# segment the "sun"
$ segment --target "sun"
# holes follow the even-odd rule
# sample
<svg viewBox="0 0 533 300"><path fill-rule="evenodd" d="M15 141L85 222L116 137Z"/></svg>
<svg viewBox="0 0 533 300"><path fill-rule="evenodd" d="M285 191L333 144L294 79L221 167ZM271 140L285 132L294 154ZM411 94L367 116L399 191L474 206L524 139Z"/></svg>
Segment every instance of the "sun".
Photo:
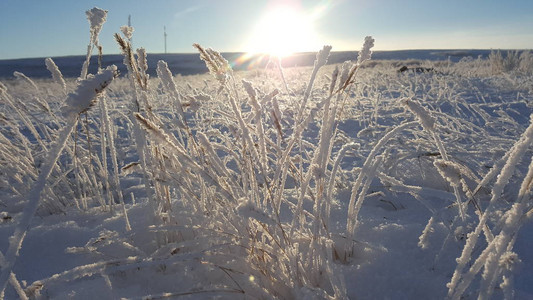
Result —
<svg viewBox="0 0 533 300"><path fill-rule="evenodd" d="M308 51L317 48L317 37L314 31L312 17L297 9L289 6L278 6L271 9L261 17L252 32L244 49L250 53L261 53L284 57L296 52Z"/></svg>

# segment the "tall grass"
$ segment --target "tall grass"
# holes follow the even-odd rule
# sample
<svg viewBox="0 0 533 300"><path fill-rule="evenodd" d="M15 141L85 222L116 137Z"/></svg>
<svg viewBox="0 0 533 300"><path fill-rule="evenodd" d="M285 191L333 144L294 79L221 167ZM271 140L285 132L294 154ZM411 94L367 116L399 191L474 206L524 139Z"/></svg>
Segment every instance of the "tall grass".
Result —
<svg viewBox="0 0 533 300"><path fill-rule="evenodd" d="M530 51L507 51L504 56L500 50L496 51L492 51L489 55L489 60L491 68L493 74L497 74L513 72L517 72L530 75L533 69L533 62L532 55Z"/></svg>
<svg viewBox="0 0 533 300"><path fill-rule="evenodd" d="M157 63L157 78L149 78L145 49L131 49L132 27L114 35L128 71L119 78L113 65L94 74L86 74L94 46L103 54L97 38L107 13L96 8L87 13L92 28L86 63L74 90L51 59L45 60L59 94L48 98L30 78L17 73L18 83L31 86L34 101L29 105L11 94L19 95L16 85L0 85L0 93L7 113L1 115L0 157L12 174L4 179L12 197L4 202L15 214L24 205L3 261L0 282L4 290L9 282L22 297L90 276L103 276L110 290L116 273L134 279L145 275L165 273L202 286L186 290L158 290L145 297L156 297L211 294L231 297L237 294L255 298L349 298L343 272L360 258L361 213L372 194L408 195L426 209L429 219L418 244L426 251L438 249L437 262L450 247L463 248L447 289L449 298L460 298L469 289L478 291L481 298L489 298L500 281L506 296L512 297L512 270L517 259L512 250L516 235L531 208L530 193L532 167L528 169L514 204L500 204L504 190L531 145L531 126L525 128L495 108L484 90L472 92L476 99L462 99L464 85L444 73L399 75L389 66L367 66L375 39L367 36L358 57L339 66L326 65L332 46L324 46L317 54L313 67L305 71L280 69L283 81L270 80L270 70L261 70L266 79L253 81L244 73L234 73L229 62L218 51L194 44L212 77L195 86L172 74L164 60ZM68 249L71 253L102 254L110 244L121 248L120 257L74 268L22 288L12 271L25 235L38 208L47 213L97 210L122 216L124 232L102 231L101 236L84 247ZM529 70L530 55L517 53L505 59L493 53L489 60L464 60L446 70L473 77L506 70ZM123 182L134 177L143 183L129 201ZM447 238L441 244L430 247L431 234L440 226L445 229ZM515 144L500 160L487 157L497 144L502 151L510 142ZM429 200L437 195L448 202L438 205ZM484 267L478 287L472 282ZM482 165L494 163L486 174ZM391 195L390 206L399 209Z"/></svg>

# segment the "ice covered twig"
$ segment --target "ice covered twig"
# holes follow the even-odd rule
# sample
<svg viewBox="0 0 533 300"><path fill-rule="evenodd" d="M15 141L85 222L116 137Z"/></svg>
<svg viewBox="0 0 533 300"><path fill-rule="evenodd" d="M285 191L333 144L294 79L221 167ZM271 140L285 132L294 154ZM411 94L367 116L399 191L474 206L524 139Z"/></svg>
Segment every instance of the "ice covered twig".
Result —
<svg viewBox="0 0 533 300"><path fill-rule="evenodd" d="M414 101L410 99L404 99L400 102L404 105L416 116L419 122L425 130L426 130L431 133L434 132L435 126L435 119L431 116L430 112L416 101Z"/></svg>
<svg viewBox="0 0 533 300"><path fill-rule="evenodd" d="M68 119L77 116L77 115L86 111L93 105L94 105L98 95L110 84L112 80L118 76L118 71L116 65L112 65L95 75L90 74L87 78L79 83L77 89L72 93L68 94L65 104L61 109L63 116Z"/></svg>
<svg viewBox="0 0 533 300"><path fill-rule="evenodd" d="M45 61L46 66L52 75L53 79L59 84L60 84L64 91L66 92L66 84L62 74L59 69L55 63L52 59L53 58L46 58Z"/></svg>
<svg viewBox="0 0 533 300"><path fill-rule="evenodd" d="M425 131L431 134L440 152L440 154L444 161L448 162L450 161L449 157L440 137L437 132L437 127L435 118L431 115L429 110L422 106L418 101L407 98L400 100L402 104L415 115L418 121ZM450 183L454 191L459 212L462 221L466 220L466 213L463 207L463 205L459 191L459 186L452 180L457 179L448 171L446 175L442 167L439 171L443 177L447 179ZM440 166L436 165L437 169Z"/></svg>
<svg viewBox="0 0 533 300"><path fill-rule="evenodd" d="M352 188L348 208L348 214L346 226L346 234L347 240L353 240L356 228L358 224L357 218L364 199L365 192L364 191L366 183L370 184L372 179L376 174L376 170L380 162L377 159L378 150L381 150L386 143L400 132L405 129L416 124L416 121L412 121L403 123L394 128L384 135L376 144L368 155L363 165L362 169L359 173ZM345 254L343 260L346 261L353 251L353 247L347 244L344 250ZM365 177L368 178L364 184L363 181ZM362 191L360 193L359 191L361 187ZM358 198L357 195L361 195Z"/></svg>
<svg viewBox="0 0 533 300"><path fill-rule="evenodd" d="M328 58L332 48L333 47L329 45L325 45L317 54L316 56L315 65L316 67L320 67L324 66L327 62Z"/></svg>
<svg viewBox="0 0 533 300"><path fill-rule="evenodd" d="M91 43L95 45L98 45L98 36L106 20L108 11L106 10L101 9L97 7L95 7L91 9L86 11L87 18L90 24Z"/></svg>
<svg viewBox="0 0 533 300"><path fill-rule="evenodd" d="M371 59L371 55L372 53L371 49L374 45L375 39L370 36L366 36L365 39L363 46L361 50L358 55L357 64L359 65L363 63L364 61L369 60Z"/></svg>
<svg viewBox="0 0 533 300"><path fill-rule="evenodd" d="M524 186L529 186L529 182L520 188L519 200L502 218L506 218L505 225L498 236L491 241L472 265L469 270L463 273L463 269L471 259L474 248L476 245L482 229L488 221L490 216L496 209L498 200L500 200L506 186L515 172L517 166L524 155L533 142L533 114L530 117L530 124L520 138L513 146L506 155L508 157L497 178L491 192L491 198L488 206L485 210L477 226L469 235L460 257L457 260L458 264L450 281L447 285L448 289L448 297L452 299L459 299L464 292L484 265L487 271L482 277L482 292L489 294L493 284L493 282L487 282L493 278L488 276L494 276L496 269L494 260L502 253L504 248L510 243L509 237L517 232L521 223L516 221L521 218L525 210L522 206L523 204L521 197L525 191ZM529 171L526 177L527 181L532 177Z"/></svg>
<svg viewBox="0 0 533 300"><path fill-rule="evenodd" d="M371 55L372 53L371 49L374 45L374 39L370 36L366 36L363 46L358 55L357 62L350 67L348 66L352 63L346 61L343 67L343 73L341 76L340 84L339 88L336 92L344 91L350 84L354 83L354 77L357 71L362 64L366 61L371 59Z"/></svg>
<svg viewBox="0 0 533 300"><path fill-rule="evenodd" d="M124 25L126 26L121 26L120 29L124 35L129 41L130 39L131 41L134 30L135 29L131 26L128 26Z"/></svg>
<svg viewBox="0 0 533 300"><path fill-rule="evenodd" d="M95 7L90 10L86 11L87 18L90 24L90 40L87 49L86 59L82 67L82 70L80 76L82 79L86 78L88 72L88 68L90 61L91 54L94 46L96 46L99 52L100 58L102 54L102 48L99 44L98 40L98 36L106 20L108 11Z"/></svg>
<svg viewBox="0 0 533 300"><path fill-rule="evenodd" d="M193 46L199 51L200 55L200 59L205 62L206 66L209 70L210 74L214 76L220 83L222 86L226 83L233 71L228 61L218 52L210 48L204 48L200 45L194 42Z"/></svg>
<svg viewBox="0 0 533 300"><path fill-rule="evenodd" d="M101 93L118 74L115 65L109 67L95 76L91 75L86 79L80 82L75 92L68 95L62 111L67 120L67 124L59 133L59 137L49 151L46 158L43 162L39 176L29 192L28 197L28 202L24 210L20 221L10 239L9 247L5 256L5 264L0 275L0 295L4 291L8 280L15 264L17 256L29 227L32 219L39 205L41 192L45 187L47 179L51 173L75 126L77 120L76 116L80 113L88 110L93 103L95 98Z"/></svg>
<svg viewBox="0 0 533 300"><path fill-rule="evenodd" d="M447 161L442 159L434 160L434 165L437 169L441 176L448 181L450 185L459 187L462 185L461 181L463 178L463 174L466 173L463 166L451 161Z"/></svg>
<svg viewBox="0 0 533 300"><path fill-rule="evenodd" d="M324 45L322 50L317 53L316 58L314 63L314 67L306 89L298 112L297 123L301 123L304 118L303 117L304 110L311 94L315 79L319 69L326 64L330 53L333 46Z"/></svg>

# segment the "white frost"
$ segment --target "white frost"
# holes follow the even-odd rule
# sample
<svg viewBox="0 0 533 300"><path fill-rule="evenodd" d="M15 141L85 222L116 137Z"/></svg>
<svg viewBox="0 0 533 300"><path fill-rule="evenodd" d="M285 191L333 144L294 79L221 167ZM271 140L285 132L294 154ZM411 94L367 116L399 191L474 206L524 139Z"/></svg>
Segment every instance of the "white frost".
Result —
<svg viewBox="0 0 533 300"><path fill-rule="evenodd" d="M402 104L406 106L411 112L415 114L423 128L429 132L433 132L434 130L435 122L434 118L430 115L429 111L422 106L419 102L411 100L412 99L403 99Z"/></svg>
<svg viewBox="0 0 533 300"><path fill-rule="evenodd" d="M442 177L448 181L452 186L460 187L461 185L462 174L465 174L464 168L458 164L451 161L443 160L444 159L439 159L434 161L434 165L437 169Z"/></svg>
<svg viewBox="0 0 533 300"><path fill-rule="evenodd" d="M131 26L123 25L125 26L121 26L120 29L124 35L128 40L131 40L134 30L135 29Z"/></svg>
<svg viewBox="0 0 533 300"><path fill-rule="evenodd" d="M111 82L118 74L117 67L113 65L106 68L106 69L95 75L89 74L87 79L80 81L76 90L72 93L68 94L65 104L61 109L62 114L67 118L74 117L90 108L94 103L95 99Z"/></svg>
<svg viewBox="0 0 533 300"><path fill-rule="evenodd" d="M360 52L359 53L357 62L360 66L364 61L369 60L371 59L371 55L372 53L371 49L374 45L375 40L370 36L366 36L365 39L363 46Z"/></svg>
<svg viewBox="0 0 533 300"><path fill-rule="evenodd" d="M106 20L108 11L106 10L101 9L97 7L95 7L91 9L86 11L87 18L90 24L91 30L90 28L91 38L91 43L98 45L98 35L102 28L102 27Z"/></svg>
<svg viewBox="0 0 533 300"><path fill-rule="evenodd" d="M50 72L54 80L55 81L59 84L60 84L64 91L66 91L66 84L62 74L57 66L54 61L50 58L45 58L45 63L47 68Z"/></svg>

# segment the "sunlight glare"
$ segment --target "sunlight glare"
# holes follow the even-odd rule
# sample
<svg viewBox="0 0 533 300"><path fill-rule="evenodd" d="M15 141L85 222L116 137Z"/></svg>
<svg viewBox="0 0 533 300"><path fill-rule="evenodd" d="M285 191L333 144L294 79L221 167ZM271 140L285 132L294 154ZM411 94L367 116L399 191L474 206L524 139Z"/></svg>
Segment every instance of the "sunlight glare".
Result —
<svg viewBox="0 0 533 300"><path fill-rule="evenodd" d="M309 51L318 47L317 38L313 29L312 18L297 9L287 6L279 6L270 10L261 18L255 27L245 49L252 53L264 53L283 57L296 52Z"/></svg>

